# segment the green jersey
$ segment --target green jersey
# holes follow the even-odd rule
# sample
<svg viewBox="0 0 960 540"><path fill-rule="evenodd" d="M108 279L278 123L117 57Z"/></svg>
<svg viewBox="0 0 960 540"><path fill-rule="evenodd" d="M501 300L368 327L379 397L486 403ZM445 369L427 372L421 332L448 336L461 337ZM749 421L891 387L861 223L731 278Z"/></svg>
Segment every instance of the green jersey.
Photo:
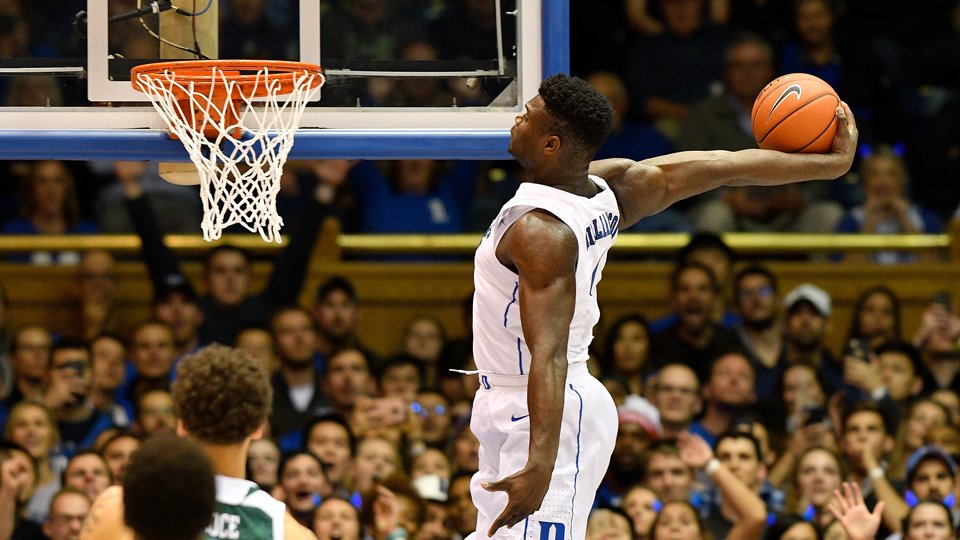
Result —
<svg viewBox="0 0 960 540"><path fill-rule="evenodd" d="M248 480L216 475L216 495L217 507L213 514L211 523L205 530L205 540L284 540L284 523L285 505L260 489L255 483Z"/></svg>

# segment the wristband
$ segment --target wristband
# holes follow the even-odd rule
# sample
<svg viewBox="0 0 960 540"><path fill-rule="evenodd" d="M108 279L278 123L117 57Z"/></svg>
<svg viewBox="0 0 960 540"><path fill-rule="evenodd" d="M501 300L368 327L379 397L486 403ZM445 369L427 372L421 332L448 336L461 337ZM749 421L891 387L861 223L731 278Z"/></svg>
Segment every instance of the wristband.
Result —
<svg viewBox="0 0 960 540"><path fill-rule="evenodd" d="M871 469L868 473L868 475L871 479L876 480L885 477L885 471L880 465Z"/></svg>
<svg viewBox="0 0 960 540"><path fill-rule="evenodd" d="M713 456L707 463L704 467L704 471L708 476L712 477L715 472L720 468L721 464L717 458Z"/></svg>

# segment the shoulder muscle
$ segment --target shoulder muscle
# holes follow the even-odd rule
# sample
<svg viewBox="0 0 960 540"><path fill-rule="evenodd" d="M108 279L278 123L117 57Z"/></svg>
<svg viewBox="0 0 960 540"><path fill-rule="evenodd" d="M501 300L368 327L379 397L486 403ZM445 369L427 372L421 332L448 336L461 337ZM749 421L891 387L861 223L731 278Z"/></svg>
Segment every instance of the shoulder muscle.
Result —
<svg viewBox="0 0 960 540"><path fill-rule="evenodd" d="M562 275L570 271L576 265L578 250L578 239L570 227L556 216L544 210L534 210L520 217L503 236L497 250L498 257L501 261L521 273L530 273L544 277Z"/></svg>

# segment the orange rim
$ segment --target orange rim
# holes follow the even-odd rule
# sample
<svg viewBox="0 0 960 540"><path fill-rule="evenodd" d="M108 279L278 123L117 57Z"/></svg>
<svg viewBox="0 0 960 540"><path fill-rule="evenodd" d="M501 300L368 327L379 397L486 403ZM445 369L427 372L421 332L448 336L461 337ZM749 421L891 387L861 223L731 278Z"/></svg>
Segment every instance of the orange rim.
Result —
<svg viewBox="0 0 960 540"><path fill-rule="evenodd" d="M143 91L137 79L141 75L153 78L161 77L166 73L174 73L176 81L183 83L193 83L195 90L214 90L225 81L235 82L234 91L241 92L244 97L261 97L266 94L265 82L280 83L279 95L293 92L294 82L304 74L311 73L315 76L311 84L312 89L324 83L322 68L318 65L301 62L287 61L241 60L190 60L153 63L136 66L131 71L133 88ZM261 73L266 68L267 74Z"/></svg>
<svg viewBox="0 0 960 540"><path fill-rule="evenodd" d="M325 82L321 66L302 62L251 60L205 60L201 61L181 61L161 62L141 65L131 69L132 85L138 91L154 94L138 81L141 76L166 83L166 74L172 74L177 83L191 86L190 90L178 86L167 89L179 103L179 116L193 125L194 130L201 130L207 138L216 138L217 130L211 123L234 124L237 120L237 110L241 100L265 97L269 94L280 96L292 93L305 74L313 74L309 89L321 86ZM228 82L234 84L228 89L224 84ZM233 106L226 105L233 101Z"/></svg>

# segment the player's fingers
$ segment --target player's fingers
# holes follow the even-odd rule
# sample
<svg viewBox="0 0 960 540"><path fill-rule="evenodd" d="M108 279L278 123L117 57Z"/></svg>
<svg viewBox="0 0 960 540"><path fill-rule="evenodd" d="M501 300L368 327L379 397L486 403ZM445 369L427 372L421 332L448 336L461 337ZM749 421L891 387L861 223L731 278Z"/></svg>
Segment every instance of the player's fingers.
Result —
<svg viewBox="0 0 960 540"><path fill-rule="evenodd" d="M839 110L843 112L840 115L840 120L845 121L845 124L850 132L852 133L855 129L856 124L854 114L852 110L846 102L842 101L841 100Z"/></svg>
<svg viewBox="0 0 960 540"><path fill-rule="evenodd" d="M499 491L508 491L508 479L502 479L497 481L491 482L482 482L481 485L482 488L488 491L494 492Z"/></svg>
<svg viewBox="0 0 960 540"><path fill-rule="evenodd" d="M509 528L518 522L521 518L518 519L515 515L514 510L508 505L492 524L488 532L488 537L493 537L497 530L505 526Z"/></svg>

